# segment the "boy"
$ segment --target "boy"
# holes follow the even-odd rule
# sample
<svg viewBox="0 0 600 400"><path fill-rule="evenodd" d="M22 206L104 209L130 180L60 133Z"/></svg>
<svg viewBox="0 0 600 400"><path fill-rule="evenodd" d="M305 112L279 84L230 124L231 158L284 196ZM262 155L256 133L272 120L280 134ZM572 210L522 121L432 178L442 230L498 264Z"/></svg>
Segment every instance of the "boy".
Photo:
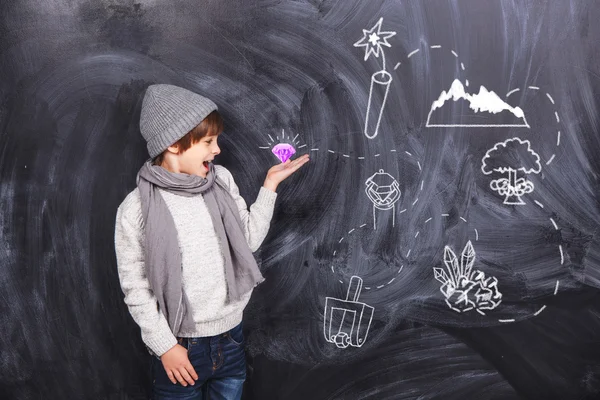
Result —
<svg viewBox="0 0 600 400"><path fill-rule="evenodd" d="M221 152L216 142L223 129L223 121L212 101L193 92L171 85L158 84L148 87L143 100L140 121L141 133L146 141L150 159L142 166L137 177L137 186L119 206L116 217L115 242L119 277L127 306L135 322L140 326L143 341L152 353L153 393L155 399L240 399L246 371L242 329L242 315L253 289L263 278L252 255L264 240L272 217L278 184L309 161L307 155L270 168L256 201L248 210L229 171L223 167L212 165L213 158Z"/></svg>

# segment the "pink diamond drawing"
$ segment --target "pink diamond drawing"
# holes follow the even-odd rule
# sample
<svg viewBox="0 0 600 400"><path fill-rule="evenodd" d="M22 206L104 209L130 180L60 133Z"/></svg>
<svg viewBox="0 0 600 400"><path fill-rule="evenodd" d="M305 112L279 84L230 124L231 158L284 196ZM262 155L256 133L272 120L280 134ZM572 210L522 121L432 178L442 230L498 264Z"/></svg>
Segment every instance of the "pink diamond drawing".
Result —
<svg viewBox="0 0 600 400"><path fill-rule="evenodd" d="M282 163L286 162L296 151L292 145L285 143L280 143L276 145L272 148L273 155L274 153Z"/></svg>

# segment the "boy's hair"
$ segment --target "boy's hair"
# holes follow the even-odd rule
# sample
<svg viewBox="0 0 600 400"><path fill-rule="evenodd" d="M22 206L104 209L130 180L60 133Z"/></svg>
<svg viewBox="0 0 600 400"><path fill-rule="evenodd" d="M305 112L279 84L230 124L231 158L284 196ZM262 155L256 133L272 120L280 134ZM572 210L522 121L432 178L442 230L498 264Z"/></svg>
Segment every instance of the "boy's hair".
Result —
<svg viewBox="0 0 600 400"><path fill-rule="evenodd" d="M221 115L215 110L210 113L204 120L185 135L176 142L180 154L188 150L191 146L199 141L206 136L215 136L219 134L223 131L224 125ZM154 158L153 162L156 166L162 164L166 150Z"/></svg>

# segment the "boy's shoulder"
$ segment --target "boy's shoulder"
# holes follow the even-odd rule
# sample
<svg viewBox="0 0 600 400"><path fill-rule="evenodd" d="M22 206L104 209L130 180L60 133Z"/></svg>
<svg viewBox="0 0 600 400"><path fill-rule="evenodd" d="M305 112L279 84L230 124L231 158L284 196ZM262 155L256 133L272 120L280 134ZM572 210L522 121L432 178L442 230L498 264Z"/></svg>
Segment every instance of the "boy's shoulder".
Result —
<svg viewBox="0 0 600 400"><path fill-rule="evenodd" d="M141 215L141 203L139 190L136 186L125 198L118 207L117 215L122 217L129 218L137 219L136 217Z"/></svg>
<svg viewBox="0 0 600 400"><path fill-rule="evenodd" d="M228 187L231 187L231 183L235 183L233 176L230 171L223 166L215 164L215 173L217 177L221 179L224 183L228 185Z"/></svg>

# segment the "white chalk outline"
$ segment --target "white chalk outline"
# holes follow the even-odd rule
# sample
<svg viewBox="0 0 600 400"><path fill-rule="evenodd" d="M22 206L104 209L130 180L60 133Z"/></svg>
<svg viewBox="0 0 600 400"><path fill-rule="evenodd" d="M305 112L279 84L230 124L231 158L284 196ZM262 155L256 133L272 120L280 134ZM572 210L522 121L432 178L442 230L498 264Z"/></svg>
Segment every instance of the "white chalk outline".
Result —
<svg viewBox="0 0 600 400"><path fill-rule="evenodd" d="M460 255L460 262L452 249L447 244L444 248L444 263L446 267L446 271L442 268L434 267L434 278L441 283L440 292L444 295L446 303L450 309L459 313L467 312L474 309L482 315L486 315L483 310L493 310L501 304L502 300L502 294L498 289L498 281L496 277L485 277L485 273L479 270L474 270L473 268L476 257L476 253L471 241L469 239ZM453 305L449 300L456 291L462 288L465 289ZM491 290L494 295L478 295L479 289L484 289ZM469 299L468 294L471 290L477 288L474 301ZM477 303L481 300L491 302L491 305L481 306ZM462 309L455 306L460 303L464 303L467 307ZM461 217L465 222L467 221Z"/></svg>
<svg viewBox="0 0 600 400"><path fill-rule="evenodd" d="M389 91L393 78L391 74L386 71L386 65L385 54L381 46L392 47L387 40L396 35L396 31L381 31L382 27L383 17L381 17L375 25L369 30L363 29L363 37L352 45L355 47L366 47L364 60L365 62L372 53L377 59L381 52L382 60L382 69L372 74L367 108L365 116L365 121L364 134L369 139L375 138L378 134L381 121L384 112ZM373 95L376 86L380 86L384 87L384 93L380 111L379 112L374 132L369 133L369 121Z"/></svg>
<svg viewBox="0 0 600 400"><path fill-rule="evenodd" d="M547 98L551 103L556 108L556 103L552 95L548 92L544 92ZM560 146L560 140L561 132L559 128L557 131L556 148L558 149ZM560 124L560 119L557 108L554 109L554 114L557 124ZM553 153L546 162L546 165L548 165L554 160L556 153ZM506 95L506 99L512 94L521 90L517 88L512 90L510 90ZM531 89L536 91L537 94L540 88L535 86L528 86L527 89Z"/></svg>
<svg viewBox="0 0 600 400"><path fill-rule="evenodd" d="M503 178L490 181L490 188L501 195L506 195L503 204L512 205L522 205L526 204L520 197L533 192L535 188L534 184L524 178L517 178L517 172L521 171L527 174L539 174L541 171L540 157L536 152L531 149L531 144L529 140L523 140L517 137L513 137L497 143L488 150L482 159L482 163L481 170L484 175L489 175L495 172L503 174L508 172L510 178ZM506 149L509 143L516 142L522 145L527 145L527 153L531 154L535 161L534 164L537 164L537 168L534 167L530 168L521 167L516 169L511 167L502 167L498 169L487 170L486 160L492 158L492 154L498 151L502 148ZM501 187L497 186L503 182L507 184L508 188ZM509 200L509 198L516 196L517 200Z"/></svg>
<svg viewBox="0 0 600 400"><path fill-rule="evenodd" d="M366 341L372 321L375 308L357 300L361 292L363 280L354 274L351 278L345 300L333 297L326 297L323 322L324 336L326 341L334 344L339 348L346 348L349 346L358 347L362 347ZM332 326L333 321L332 317L335 311L342 312L341 322L339 327ZM344 329L344 323L348 312L352 317L352 324L349 335ZM363 318L368 318L368 323L366 329L360 330L363 325Z"/></svg>
<svg viewBox="0 0 600 400"><path fill-rule="evenodd" d="M408 151L403 152L413 159L418 163L420 174L422 173L422 170L420 162L412 153ZM354 232L356 229L365 227L368 224L364 223L357 228L351 229L348 233L348 235ZM420 187L419 191L422 191L424 187L424 179L421 179L420 183ZM412 202L411 207L415 206L419 200L418 195L415 200ZM382 286L378 286L377 289L384 287L390 284L394 279ZM407 209L403 209L398 212L398 214L402 214L407 211ZM398 153L398 149L391 149L390 152L393 153ZM399 274L403 268L402 264L396 273ZM331 268L332 273L336 273L332 263ZM344 237L341 237L338 242L339 245L344 239ZM337 250L333 250L333 257L335 257L337 253ZM406 256L408 258L409 254L410 256L411 249L409 249ZM370 290L372 287L364 287L365 290ZM366 157L358 157L358 159L363 159ZM345 283L341 280L339 280L340 283ZM327 151L333 152L331 149ZM421 175L418 177L421 178Z"/></svg>
<svg viewBox="0 0 600 400"><path fill-rule="evenodd" d="M498 322L505 323L509 323L518 321L514 317L510 319L498 319ZM557 278L554 289L553 294L555 296L557 295L560 283L561 282ZM564 256L562 248L562 245L558 245L559 250L561 257L561 265L564 265ZM545 303L539 310L532 314L534 318L546 308ZM479 241L479 232L475 227L474 230L476 237L475 242ZM530 315L526 315L519 319L519 321L526 319L530 317ZM431 221L433 217L429 217L429 218L425 220L424 225ZM544 205L538 201L534 202L540 206L540 208L544 208ZM444 217L448 217L451 215L448 213L442 213L441 216ZM464 222L468 222L463 217L459 218ZM559 230L558 224L554 229Z"/></svg>
<svg viewBox="0 0 600 400"><path fill-rule="evenodd" d="M392 226L395 227L395 204L400 199L401 193L398 181L393 176L381 169L371 176L365 181L365 192L373 205L373 226L375 231L377 229L376 220L376 209L383 210L392 210ZM386 175L391 181L390 185L381 186L374 182L375 177ZM390 188L387 195L383 200L379 195L379 189ZM385 200L385 204L381 203Z"/></svg>
<svg viewBox="0 0 600 400"><path fill-rule="evenodd" d="M513 107L501 100L499 96L493 91L489 91L481 84L479 93L473 94L467 93L462 83L459 79L455 79L452 83L448 91L443 90L438 99L433 101L429 111L426 123L426 127L480 127L486 128L493 127L519 127L530 128L525 117L524 111L519 107ZM486 112L496 114L507 110L517 118L524 120L522 124L463 124L459 123L439 124L434 124L430 123L431 116L436 109L441 108L447 101L452 100L455 102L460 99L468 101L470 105L469 108L476 114L482 112Z"/></svg>

